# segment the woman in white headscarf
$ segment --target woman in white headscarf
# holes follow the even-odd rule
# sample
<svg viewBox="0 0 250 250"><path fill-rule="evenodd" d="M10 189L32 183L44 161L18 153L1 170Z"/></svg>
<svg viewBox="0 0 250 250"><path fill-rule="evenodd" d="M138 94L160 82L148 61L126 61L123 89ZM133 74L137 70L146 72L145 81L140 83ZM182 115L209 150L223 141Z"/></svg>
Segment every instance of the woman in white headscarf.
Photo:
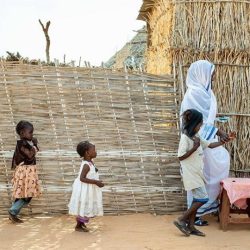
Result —
<svg viewBox="0 0 250 250"><path fill-rule="evenodd" d="M212 90L212 78L214 74L215 66L211 63L205 60L200 60L191 64L190 68L188 69L186 81L187 90L183 99L180 112L181 114L188 109L195 109L199 111L203 114L203 125L199 133L202 138L209 141L217 141L217 136L219 136L222 141L228 141L229 139L228 135L214 126L217 110L217 102L214 94ZM228 152L224 147L220 146L220 147L212 149L209 148L204 150L204 174L207 181L206 187L209 197L209 201L199 209L197 214L196 225L207 225L207 222L201 220L200 217L206 214L218 211L219 204L217 199L220 191L220 181L228 177L230 164L230 157ZM189 207L192 202L192 196L189 192L187 195L188 205Z"/></svg>

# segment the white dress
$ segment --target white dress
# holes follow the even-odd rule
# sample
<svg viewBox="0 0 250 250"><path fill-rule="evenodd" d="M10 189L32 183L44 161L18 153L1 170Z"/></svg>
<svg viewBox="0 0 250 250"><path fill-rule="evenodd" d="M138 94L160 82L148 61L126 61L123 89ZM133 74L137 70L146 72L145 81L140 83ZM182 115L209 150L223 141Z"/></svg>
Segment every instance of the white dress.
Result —
<svg viewBox="0 0 250 250"><path fill-rule="evenodd" d="M89 171L86 176L86 178L90 179L99 180L99 175L94 165L90 162L86 161L82 161L79 173L73 184L73 188L71 197L69 205L68 204L69 210L69 214L74 215L80 215L81 217L88 216L86 217L102 216L103 214L102 195L102 189L97 186L98 185L85 183L80 181L80 177L83 167L85 164L89 165L90 170Z"/></svg>
<svg viewBox="0 0 250 250"><path fill-rule="evenodd" d="M204 162L203 161L203 150L208 147L210 143L208 141L204 140L197 134L195 135L200 138L200 146L187 158L181 161L180 160L181 168L181 173L184 186L185 190L192 190L201 187L205 187L206 180L203 173ZM193 148L194 143L192 139L187 136L186 134L182 134L181 137L178 150L178 157L182 156Z"/></svg>

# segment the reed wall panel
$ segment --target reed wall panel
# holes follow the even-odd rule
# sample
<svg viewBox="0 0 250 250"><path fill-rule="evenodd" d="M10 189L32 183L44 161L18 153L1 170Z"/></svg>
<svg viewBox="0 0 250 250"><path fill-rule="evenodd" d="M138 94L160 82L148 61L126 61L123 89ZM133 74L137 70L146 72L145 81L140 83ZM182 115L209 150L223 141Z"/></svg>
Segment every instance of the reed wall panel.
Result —
<svg viewBox="0 0 250 250"><path fill-rule="evenodd" d="M43 192L41 198L33 200L30 207L24 209L22 213L42 214L67 213L67 205L70 198L72 184L78 173L81 161L75 150L77 143L82 140L89 140L96 145L98 156L95 161L100 172L101 178L106 184L103 190L104 200L104 209L106 214L118 214L138 212L150 212L158 214L181 210L185 206L183 189L179 173L179 164L176 157L176 151L178 143L177 117L179 97L172 77L163 77L147 74L131 73L93 68L53 67L2 62L0 66L0 108L1 112L0 131L0 215L7 215L7 210L11 204L11 180L12 176L11 161L17 137L15 131L15 127L19 120L24 119L31 121L34 125L34 134L38 139L41 150L38 155L38 166Z"/></svg>

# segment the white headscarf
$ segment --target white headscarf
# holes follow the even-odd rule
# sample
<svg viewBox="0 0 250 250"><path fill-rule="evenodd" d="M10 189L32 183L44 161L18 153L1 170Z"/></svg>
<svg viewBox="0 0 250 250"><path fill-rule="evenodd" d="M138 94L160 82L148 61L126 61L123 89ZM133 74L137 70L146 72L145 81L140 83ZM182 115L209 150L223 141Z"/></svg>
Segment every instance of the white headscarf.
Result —
<svg viewBox="0 0 250 250"><path fill-rule="evenodd" d="M186 81L187 89L185 95L181 104L181 114L188 109L195 109L199 111L203 114L203 119L204 123L213 125L216 117L217 109L217 102L214 94L211 88L211 77L215 68L215 66L211 63L206 60L200 60L191 64L190 68L188 69Z"/></svg>

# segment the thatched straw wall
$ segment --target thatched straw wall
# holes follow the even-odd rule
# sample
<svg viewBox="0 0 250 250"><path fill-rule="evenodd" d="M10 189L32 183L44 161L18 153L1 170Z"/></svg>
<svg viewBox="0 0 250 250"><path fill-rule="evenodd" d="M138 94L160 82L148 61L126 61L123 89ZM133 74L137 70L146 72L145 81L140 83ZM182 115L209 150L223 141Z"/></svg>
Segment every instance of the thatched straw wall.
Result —
<svg viewBox="0 0 250 250"><path fill-rule="evenodd" d="M211 61L217 65L216 70L216 79L214 83L214 88L218 102L219 112L231 116L230 124L222 124L229 130L230 128L236 130L238 134L237 140L229 147L232 157L232 169L236 170L245 169L250 169L250 154L248 148L248 144L250 133L250 91L249 87L250 79L250 0L233 0L235 1L223 0L218 1L210 0L144 0L138 18L146 21L148 26L148 48L147 65L146 67L148 72L160 74L173 73L178 79L180 90L184 90L184 84L186 76L186 70L191 63L199 59L206 59Z"/></svg>
<svg viewBox="0 0 250 250"><path fill-rule="evenodd" d="M183 209L183 191L179 173L179 166L176 156L176 150L178 142L178 132L176 127L177 117L177 101L178 97L172 78L158 77L153 75L121 72L102 69L96 69L65 67L52 67L15 64L2 62L0 66L0 107L1 111L0 132L0 215L6 215L11 202L11 160L16 141L15 126L19 120L24 119L30 120L34 124L36 137L38 138L41 151L38 155L38 166L43 189L43 196L39 199L34 199L28 209L24 209L24 213L66 213L71 191L71 186L79 170L80 160L74 149L79 141L88 139L96 145L98 153L96 164L99 169L102 180L107 184L104 188L104 205L105 213L116 214L138 212L165 213Z"/></svg>
<svg viewBox="0 0 250 250"><path fill-rule="evenodd" d="M147 72L154 72L154 74L163 74L171 72L172 67L170 63L172 59L170 53L167 52L170 46L169 42L168 37L171 36L172 29L173 9L173 5L169 2L163 2L160 4L156 4L155 1L145 1L143 6L141 10L140 18L147 21L148 20L147 24L148 38L148 47L145 55L146 59L146 68Z"/></svg>
<svg viewBox="0 0 250 250"><path fill-rule="evenodd" d="M199 58L207 58L214 62L221 63L250 64L250 58L250 4L250 0L236 0L232 1L224 0L217 1L211 0L185 0L144 0L138 18L146 21L148 26L148 44L147 71L151 73L172 73L172 65L176 63L184 65L189 63Z"/></svg>

